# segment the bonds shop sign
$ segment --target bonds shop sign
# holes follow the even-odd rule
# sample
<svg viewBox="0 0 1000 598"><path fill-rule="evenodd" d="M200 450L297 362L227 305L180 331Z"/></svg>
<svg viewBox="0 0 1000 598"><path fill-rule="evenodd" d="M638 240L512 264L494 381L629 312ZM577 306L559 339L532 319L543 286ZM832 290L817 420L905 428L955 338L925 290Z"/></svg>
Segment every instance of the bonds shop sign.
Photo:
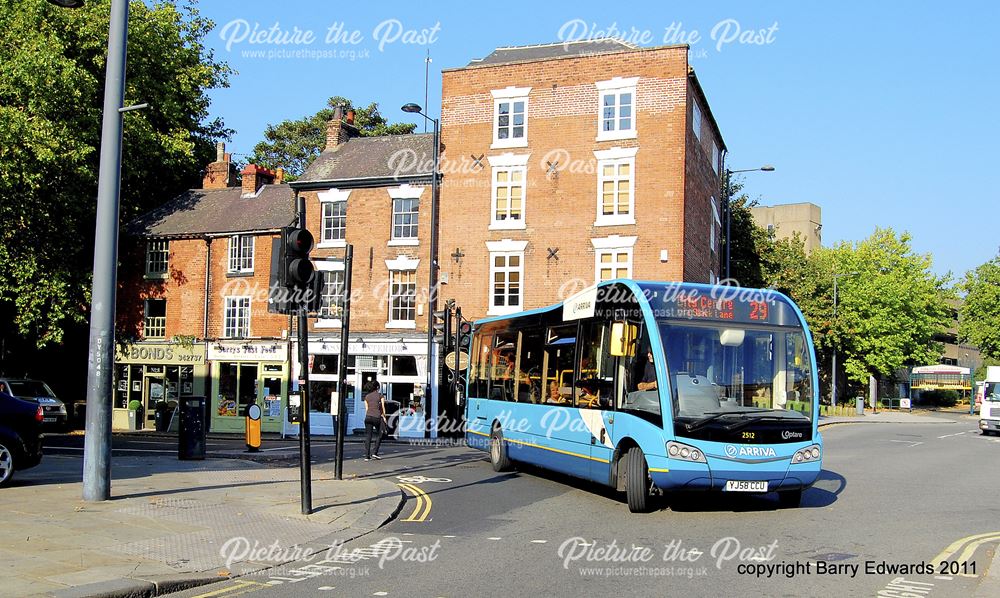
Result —
<svg viewBox="0 0 1000 598"><path fill-rule="evenodd" d="M182 345L174 344L146 344L138 343L128 345L122 350L118 350L116 357L117 361L122 363L145 364L201 364L205 362L205 344Z"/></svg>

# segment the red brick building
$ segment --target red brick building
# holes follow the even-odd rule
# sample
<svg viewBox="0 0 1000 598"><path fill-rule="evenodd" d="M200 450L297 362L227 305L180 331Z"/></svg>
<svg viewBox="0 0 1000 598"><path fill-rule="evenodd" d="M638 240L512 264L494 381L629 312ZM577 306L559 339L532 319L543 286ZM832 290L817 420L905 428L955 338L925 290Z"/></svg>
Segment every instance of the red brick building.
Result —
<svg viewBox="0 0 1000 598"><path fill-rule="evenodd" d="M367 380L378 379L388 399L399 403L403 416L399 426L422 436L426 420L433 423L437 414L436 388L429 399L423 396L427 377L427 295L430 252L429 241L433 135L421 134L373 137L358 136L349 112L345 120L338 110L328 125L326 145L323 152L291 186L306 201L306 223L316 240L313 262L324 278L324 301L331 307L310 325L312 429L319 433L331 432L338 393L337 374L339 362L341 321L338 309L343 290L344 248L351 243L354 252L352 284L351 323L347 372L355 391L346 400L349 428L363 427L364 409L360 390Z"/></svg>
<svg viewBox="0 0 1000 598"><path fill-rule="evenodd" d="M280 432L289 383L289 317L268 312L267 294L271 267L272 240L295 219L292 189L281 181L282 175L250 164L242 172L242 184L238 184L234 166L220 143L216 162L207 166L202 189L185 192L132 224L129 231L135 243L124 255L117 309L119 328L135 341L120 349L116 361L115 422L120 428L127 419L126 408L131 401L140 401L150 426L157 403L170 403L185 395L208 396L211 415L210 428L216 431L243 432L242 408L254 401L262 406L264 430Z"/></svg>
<svg viewBox="0 0 1000 598"><path fill-rule="evenodd" d="M688 62L687 46L639 48L616 42L583 42L498 49L484 59L443 72L442 129L444 182L441 193L441 271L446 283L442 296L456 298L466 316L476 317L513 312L548 305L598 280L619 277L710 282L718 275L721 214L718 202L724 144L701 88Z"/></svg>
<svg viewBox="0 0 1000 598"><path fill-rule="evenodd" d="M433 135L359 136L350 116L338 111L328 125L325 149L298 180L283 185L282 174L249 165L238 187L236 172L224 148L206 169L203 189L191 190L134 223L132 233L139 239L130 272L124 268L118 309L120 326L138 339L118 356L115 405L120 417L130 400L140 400L150 412L157 402L192 394L209 396L213 431L243 431L242 408L254 401L263 407L265 432L283 430L282 414L297 376L297 353L289 317L267 312L272 240L296 219L296 197L305 199L306 223L317 243L312 258L322 280L322 306L309 331L312 431L332 434L337 400L345 246L354 245L352 311L347 370L353 392L346 400L349 428L360 427L364 416L360 390L366 380L377 379L417 429L447 409L434 384L429 398L422 396L428 370L438 369L439 348L427 362L428 283ZM441 299L455 298L468 318L508 313L550 304L598 280L620 277L710 282L718 275L721 214L717 200L724 143L688 61L686 45L640 49L614 41L500 48L486 58L443 73L441 124L442 176L438 224Z"/></svg>

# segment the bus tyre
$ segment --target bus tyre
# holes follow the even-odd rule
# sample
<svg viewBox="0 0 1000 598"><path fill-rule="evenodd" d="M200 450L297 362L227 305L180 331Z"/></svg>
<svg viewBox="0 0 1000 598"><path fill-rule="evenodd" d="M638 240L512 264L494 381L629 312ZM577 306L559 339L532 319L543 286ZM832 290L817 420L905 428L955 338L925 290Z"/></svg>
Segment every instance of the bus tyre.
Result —
<svg viewBox="0 0 1000 598"><path fill-rule="evenodd" d="M630 511L634 513L643 513L649 511L651 482L649 476L646 462L642 451L637 447L632 447L627 452L625 458L626 478L625 482L627 503Z"/></svg>
<svg viewBox="0 0 1000 598"><path fill-rule="evenodd" d="M778 493L779 506L783 508L796 508L800 506L803 491L799 488L798 490L782 491Z"/></svg>
<svg viewBox="0 0 1000 598"><path fill-rule="evenodd" d="M510 469L511 463L507 453L507 449L500 427L495 427L491 435L490 442L490 458L493 469L497 472L502 472Z"/></svg>

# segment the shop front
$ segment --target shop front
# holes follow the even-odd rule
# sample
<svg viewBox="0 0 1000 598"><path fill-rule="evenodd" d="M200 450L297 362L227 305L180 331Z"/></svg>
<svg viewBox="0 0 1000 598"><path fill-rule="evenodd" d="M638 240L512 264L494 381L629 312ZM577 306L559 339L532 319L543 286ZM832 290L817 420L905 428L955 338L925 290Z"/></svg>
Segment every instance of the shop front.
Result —
<svg viewBox="0 0 1000 598"><path fill-rule="evenodd" d="M256 404L261 408L262 431L282 433L282 421L287 405L288 375L288 356L289 344L285 341L244 341L240 342L214 342L208 344L207 355L210 363L211 381L210 406L211 420L210 429L215 432L244 433L247 407Z"/></svg>
<svg viewBox="0 0 1000 598"><path fill-rule="evenodd" d="M348 433L364 427L365 411L362 388L371 380L377 381L387 401L387 412L400 414L389 418L395 434L400 436L423 437L429 434L436 438L433 415L428 418L424 390L426 382L426 338L366 335L362 333L357 336L353 335L348 344L347 375L348 385L345 403ZM312 338L309 343L310 365L310 434L335 435L334 423L337 413L339 390L338 376L340 341L336 338ZM429 413L437 413L436 402L432 402Z"/></svg>
<svg viewBox="0 0 1000 598"><path fill-rule="evenodd" d="M113 425L114 429L129 429L129 405L141 407L139 422L143 428L154 428L156 409L163 409L172 413L181 396L205 395L207 382L206 351L204 343L162 343L142 342L119 347L116 353L114 388Z"/></svg>

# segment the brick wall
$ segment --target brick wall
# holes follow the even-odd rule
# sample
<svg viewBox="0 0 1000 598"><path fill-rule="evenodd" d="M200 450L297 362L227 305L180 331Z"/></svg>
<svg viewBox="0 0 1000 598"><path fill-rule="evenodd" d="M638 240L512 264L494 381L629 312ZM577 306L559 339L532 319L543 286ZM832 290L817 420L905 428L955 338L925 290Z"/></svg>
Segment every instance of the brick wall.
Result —
<svg viewBox="0 0 1000 598"><path fill-rule="evenodd" d="M488 241L526 240L524 308L535 308L558 301L568 288L591 284L595 281L595 251L590 239L613 235L638 237L633 250L633 278L707 281L707 239L693 234L707 215L708 194L702 198L704 180L688 185L690 143L687 100L689 89L687 54L684 48L663 48L638 52L462 69L443 72L442 134L445 176L441 197L441 270L450 276L441 297L456 297L466 316L480 317L486 314L490 290ZM639 147L635 160L635 225L595 226L598 186L594 151L617 147ZM492 169L484 157L483 168L471 168L472 156L499 156L508 152L518 155L530 153L526 175L524 230L490 231ZM638 77L635 101L637 138L617 141L597 141L599 93L594 83L616 77ZM491 149L494 101L490 91L511 87L529 87L527 148ZM458 247L464 255L458 263L450 256ZM556 174L547 173L547 164L558 161ZM550 258L548 248L558 248L558 259ZM660 261L664 249L669 259Z"/></svg>
<svg viewBox="0 0 1000 598"><path fill-rule="evenodd" d="M389 271L385 260L394 260L403 256L420 260L416 268L417 296L416 331L426 331L427 313L426 302L429 266L430 187L414 185L421 191L418 219L418 246L391 246L392 200L386 187L351 189L347 201L345 241L354 247L351 330L361 332L387 332ZM300 194L305 198L307 209L307 227L316 239L317 247L312 254L314 261L329 259L340 260L344 254L343 248L321 248L321 204L319 198L323 191L305 191ZM311 322L311 330L320 331L315 322ZM399 329L406 333L415 329Z"/></svg>
<svg viewBox="0 0 1000 598"><path fill-rule="evenodd" d="M686 140L687 152L685 164L685 192L687 199L685 206L684 280L696 282L709 282L709 271L713 270L718 278L725 275L720 269L719 251L724 230L724 216L720 190L721 180L712 165L712 140L717 140L706 115L703 119L700 139L691 133ZM721 226L716 232L715 245L710 248L712 215L711 199L714 195L718 203ZM692 102L699 102L705 115L709 112L691 86L689 90L688 123L692 118Z"/></svg>

